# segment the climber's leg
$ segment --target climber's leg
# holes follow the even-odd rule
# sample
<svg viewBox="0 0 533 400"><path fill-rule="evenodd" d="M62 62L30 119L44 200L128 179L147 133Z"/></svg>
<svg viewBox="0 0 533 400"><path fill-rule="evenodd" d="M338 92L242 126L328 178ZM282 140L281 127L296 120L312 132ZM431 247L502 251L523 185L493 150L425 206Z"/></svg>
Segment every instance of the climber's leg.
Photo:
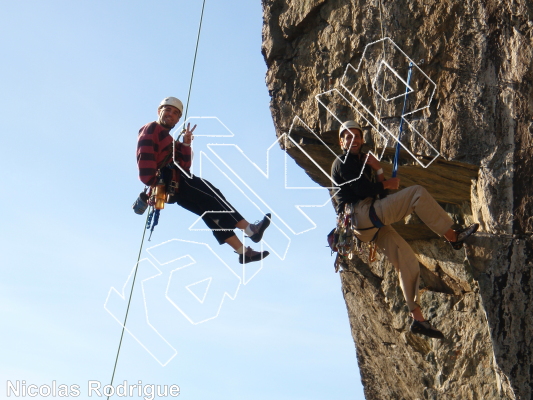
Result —
<svg viewBox="0 0 533 400"><path fill-rule="evenodd" d="M413 310L411 310L411 315L413 318L414 319L418 321L424 321L425 319L423 315L420 307L418 307Z"/></svg>
<svg viewBox="0 0 533 400"><path fill-rule="evenodd" d="M418 303L418 296L420 276L420 269L418 261L414 253L411 248L403 238L390 226L385 226L380 229L375 241L377 245L383 252L392 265L393 265L398 273L401 288L410 311L412 311L419 307Z"/></svg>
<svg viewBox="0 0 533 400"><path fill-rule="evenodd" d="M404 189L385 198L375 201L374 205L377 215L386 226L403 219L414 211L423 222L438 235L442 236L448 233L453 224L453 220L449 216L427 191L425 188L419 185L415 185Z"/></svg>

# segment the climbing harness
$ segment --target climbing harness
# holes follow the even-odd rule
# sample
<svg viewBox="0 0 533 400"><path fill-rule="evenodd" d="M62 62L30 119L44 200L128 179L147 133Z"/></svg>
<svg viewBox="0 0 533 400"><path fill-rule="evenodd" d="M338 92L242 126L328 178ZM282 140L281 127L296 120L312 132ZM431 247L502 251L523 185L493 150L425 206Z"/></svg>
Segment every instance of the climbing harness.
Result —
<svg viewBox="0 0 533 400"><path fill-rule="evenodd" d="M327 235L328 244L332 252L337 252L338 255L335 261L335 272L338 272L340 265L345 264L346 260L352 260L356 254L369 263L376 261L376 245L375 240L380 228L384 226L377 216L375 215L376 220L372 220L373 226L365 228L357 228L355 219L354 204L346 203L343 211L337 216L337 226ZM359 232L377 228L376 232L369 242L362 242L357 235ZM373 209L373 203L370 208Z"/></svg>
<svg viewBox="0 0 533 400"><path fill-rule="evenodd" d="M402 136L404 118L409 90L409 85L411 77L413 65L412 61L409 64L407 81L406 90L404 97L404 101L401 118L400 119L399 133L398 134L395 154L392 173L393 178L397 176L398 167L399 159L401 144L401 134Z"/></svg>
<svg viewBox="0 0 533 400"><path fill-rule="evenodd" d="M375 228L381 228L385 226L382 221L381 221L377 215L374 205L374 202L373 202L370 207L369 212L369 217Z"/></svg>

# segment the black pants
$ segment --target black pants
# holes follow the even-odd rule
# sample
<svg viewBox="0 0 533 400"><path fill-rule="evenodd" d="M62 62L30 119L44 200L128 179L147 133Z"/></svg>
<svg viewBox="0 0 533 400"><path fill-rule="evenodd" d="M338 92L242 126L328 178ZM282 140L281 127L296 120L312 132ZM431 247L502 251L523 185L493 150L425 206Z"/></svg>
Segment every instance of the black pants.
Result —
<svg viewBox="0 0 533 400"><path fill-rule="evenodd" d="M206 225L212 230L214 236L220 244L224 244L227 239L235 235L234 230L237 223L243 218L225 198L220 191L209 182L193 175L191 179L181 174L178 191L171 200L184 208L199 216L201 216ZM207 211L208 214L204 215Z"/></svg>

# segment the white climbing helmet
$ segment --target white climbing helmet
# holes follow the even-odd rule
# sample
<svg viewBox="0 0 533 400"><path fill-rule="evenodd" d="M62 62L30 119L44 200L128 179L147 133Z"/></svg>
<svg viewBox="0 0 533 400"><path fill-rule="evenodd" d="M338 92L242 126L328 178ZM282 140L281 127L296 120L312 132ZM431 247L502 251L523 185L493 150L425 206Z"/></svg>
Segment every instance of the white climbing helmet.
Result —
<svg viewBox="0 0 533 400"><path fill-rule="evenodd" d="M183 113L183 103L178 99L174 97L166 97L166 98L162 100L159 106L159 108L164 107L162 106L169 105L175 107L180 110L181 113Z"/></svg>
<svg viewBox="0 0 533 400"><path fill-rule="evenodd" d="M343 132L345 130L354 128L359 130L361 133L362 135L362 130L360 125L356 121L350 120L348 120L341 124L340 128L339 129L339 139L340 139Z"/></svg>

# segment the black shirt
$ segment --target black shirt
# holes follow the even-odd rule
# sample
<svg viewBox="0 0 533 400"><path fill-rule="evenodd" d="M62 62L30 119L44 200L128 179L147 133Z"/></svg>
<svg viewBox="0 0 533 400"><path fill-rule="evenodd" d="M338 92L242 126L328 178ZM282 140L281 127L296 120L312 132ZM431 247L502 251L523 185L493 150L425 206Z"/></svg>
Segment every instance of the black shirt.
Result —
<svg viewBox="0 0 533 400"><path fill-rule="evenodd" d="M368 197L385 196L387 192L384 188L382 182L372 182L372 168L365 162L367 155L363 153L359 155L349 153L346 158L346 152L340 156L332 163L331 176L334 183L340 189L334 197L337 204L336 209L337 213L341 212L344 208L344 204L349 203L355 203ZM360 173L363 168L363 174ZM342 160L345 160L343 164Z"/></svg>

